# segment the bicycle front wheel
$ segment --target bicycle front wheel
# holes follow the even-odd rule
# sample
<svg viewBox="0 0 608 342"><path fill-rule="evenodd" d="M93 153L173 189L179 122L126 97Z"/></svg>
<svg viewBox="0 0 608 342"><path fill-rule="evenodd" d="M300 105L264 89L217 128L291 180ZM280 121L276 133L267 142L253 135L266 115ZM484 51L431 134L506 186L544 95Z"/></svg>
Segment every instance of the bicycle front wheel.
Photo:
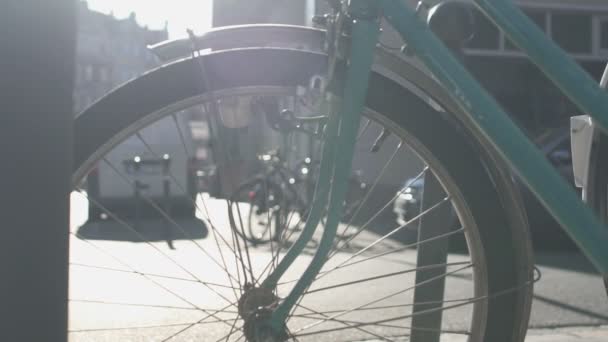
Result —
<svg viewBox="0 0 608 342"><path fill-rule="evenodd" d="M326 72L326 55L283 49L246 49L218 52L164 66L121 87L76 118L73 220L70 260L70 340L75 341L93 340L174 341L247 341L245 327L251 314L262 306L270 308L281 302L306 266L314 249L306 249L275 288L264 292L258 287L299 235L298 229L284 230L279 242L256 246L230 228L245 221L238 213L230 223L226 201L235 190L259 171L259 165L249 158L254 150L287 145L287 160L298 160L324 144L316 135L272 132L263 116L271 110L289 109L300 115L312 114L319 95L310 82ZM492 167L466 133L429 104L419 91L408 90L380 74L373 74L354 161L369 186L348 219L339 228L339 234L349 232L347 241L338 241L319 275L294 309L286 323L289 341L403 341L522 341L529 312L532 270L527 258L530 254L525 228L505 211L488 170ZM139 198L158 215L136 220L125 211L111 211L111 199L121 195L125 203L135 181L150 185ZM177 217L160 205L160 185L169 180L180 201L192 206L196 218ZM213 163L217 188L192 191L189 172L201 169ZM419 204L419 214L402 224L396 224L393 213L398 199ZM155 178L154 160L170 155L173 163L168 177ZM421 178L433 193L417 197L406 189ZM89 204L100 209L104 220L85 220L84 214ZM167 249L162 238L168 229L173 232L175 250ZM464 237L466 248L451 247L452 237ZM455 228L444 219L456 216L460 224ZM380 135L389 134L380 146L372 147ZM130 168L126 160L138 160L139 168ZM82 182L94 171L96 182ZM260 111L259 101L273 104ZM285 221L300 220L289 213Z"/></svg>

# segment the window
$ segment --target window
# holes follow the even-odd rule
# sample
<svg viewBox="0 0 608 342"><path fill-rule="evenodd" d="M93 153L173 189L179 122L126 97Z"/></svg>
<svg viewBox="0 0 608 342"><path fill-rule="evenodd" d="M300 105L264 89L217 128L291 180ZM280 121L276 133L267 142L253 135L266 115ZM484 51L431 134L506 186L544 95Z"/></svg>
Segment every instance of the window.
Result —
<svg viewBox="0 0 608 342"><path fill-rule="evenodd" d="M84 80L87 81L92 81L93 79L93 66L91 65L86 65L84 69Z"/></svg>
<svg viewBox="0 0 608 342"><path fill-rule="evenodd" d="M552 15L552 34L553 40L565 50L571 53L579 53L588 54L592 52L592 22L590 14L576 13L554 12Z"/></svg>
<svg viewBox="0 0 608 342"><path fill-rule="evenodd" d="M473 38L467 45L468 48L477 49L484 49L495 50L499 48L499 42L500 36L499 31L494 24L490 21L479 11L475 11L476 30L475 34Z"/></svg>
<svg viewBox="0 0 608 342"><path fill-rule="evenodd" d="M82 66L81 64L77 64L75 70L76 71L75 80L77 84L80 84L82 80L83 76Z"/></svg>
<svg viewBox="0 0 608 342"><path fill-rule="evenodd" d="M109 75L108 68L106 67L100 66L99 69L99 80L103 82L105 82L109 80Z"/></svg>
<svg viewBox="0 0 608 342"><path fill-rule="evenodd" d="M600 36L599 41L599 46L600 50L608 50L608 18L601 18L599 23L600 33L599 31Z"/></svg>
<svg viewBox="0 0 608 342"><path fill-rule="evenodd" d="M76 94L74 94L73 97L73 110L78 112L81 106L80 100L80 96Z"/></svg>

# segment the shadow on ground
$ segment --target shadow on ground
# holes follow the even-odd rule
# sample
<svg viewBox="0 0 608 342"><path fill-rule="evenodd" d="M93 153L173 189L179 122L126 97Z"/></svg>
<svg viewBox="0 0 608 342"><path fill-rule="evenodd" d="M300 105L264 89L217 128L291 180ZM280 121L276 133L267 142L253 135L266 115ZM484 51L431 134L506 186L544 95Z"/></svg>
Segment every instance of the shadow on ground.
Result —
<svg viewBox="0 0 608 342"><path fill-rule="evenodd" d="M114 220L90 220L80 227L77 232L77 236L83 239L125 241L136 242L148 242L187 239L185 240L206 238L208 234L208 229L204 222L199 219L194 217L188 218L175 218L170 221L160 218L134 220L128 219L122 222L118 222Z"/></svg>
<svg viewBox="0 0 608 342"><path fill-rule="evenodd" d="M594 274L598 274L598 272L587 258L581 253L577 251L569 251L567 252L544 252L536 253L535 258L535 263L538 265L585 273Z"/></svg>

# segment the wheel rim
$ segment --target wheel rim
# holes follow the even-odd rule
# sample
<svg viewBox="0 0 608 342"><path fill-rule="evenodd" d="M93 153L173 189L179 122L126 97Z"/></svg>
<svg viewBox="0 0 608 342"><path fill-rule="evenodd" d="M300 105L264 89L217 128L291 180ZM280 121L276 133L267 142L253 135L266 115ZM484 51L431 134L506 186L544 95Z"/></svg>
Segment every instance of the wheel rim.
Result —
<svg viewBox="0 0 608 342"><path fill-rule="evenodd" d="M117 306L142 309L140 311L170 311L170 316L180 315L185 312L196 312L204 314L206 321L193 325L174 321L170 324L161 324L157 327L131 326L120 326L119 322L106 321L101 323L111 325L107 326L84 325L73 327L73 336L84 336L91 333L96 334L112 331L127 331L145 334L144 330L149 329L163 330L158 340L165 340L169 338L186 338L196 331L200 332L201 326L207 329L213 325L222 326L227 332L217 333L213 340L238 340L242 336L241 332L237 331L242 322L238 318L235 300L242 297L241 291L245 281L244 277L251 276L247 269L259 267L254 265L257 261L252 259L252 254L270 254L272 263L267 261L258 269L259 273L266 272L275 261L273 256L280 248L281 243L260 246L258 251L244 241L237 242L236 237L230 244L230 232L225 230L221 232L212 227L208 227L207 240L215 239L215 241L205 245L205 249L214 250L214 246L219 246L214 252L204 253L199 245L209 241L200 242L199 239L186 239L176 241L177 252L164 251L162 242L140 243L165 262L165 267L171 266L176 268L180 276L174 276L151 271L145 272L139 271L139 265L123 261L127 249L143 249L139 247L134 247L132 242L117 247L103 240L92 240L81 239L75 240L78 247L96 250L100 254L107 256L115 262L114 267L94 265L76 260L77 253L72 252L72 268L87 269L106 272L132 273L140 278L144 278L161 292L168 293L173 299L162 299L171 304L156 304L148 303L143 300L134 302L128 298L116 299L105 301L93 295L88 295L85 290L80 289L78 284L72 284L75 289L71 295L71 306L82 306L74 311L74 315L83 310L89 310L93 307L100 306L105 310L116 309ZM381 274L374 274L365 266L366 276L356 272L343 272L349 267L354 268L367 262L375 263L374 259L380 259L384 263L394 263L393 257L400 255L396 252L386 255L391 257L386 260L382 257L369 258L370 254L363 253L357 254L372 242L382 238L386 233L367 236L368 245L356 247L351 251L352 246L344 242L337 247L343 250L339 253L332 253L334 259L329 261L323 270L332 270L310 290L309 297L302 302L288 323L288 327L295 334L300 334L299 340L319 338L314 333L320 331L324 332L323 338L339 341L339 338L366 340L382 338L396 341L400 338L395 331L404 329L407 325L408 317L399 320L382 322L371 324L364 324L357 328L352 327L360 323L382 321L398 315L407 316L402 310L411 306L404 302L399 306L385 304L399 295L390 296L390 285L382 294L374 292L372 297L368 290L358 298L359 302L354 304L338 300L331 304L329 309L325 304L321 305L314 297L324 292L340 293L341 290L351 285L333 286L340 285L336 282L337 278L343 283L354 282L353 274L357 276L358 280L380 276L384 279L392 280L386 275L402 272L409 275L403 268L397 270L393 264ZM446 203L453 204L461 222L467 222L466 240L474 248L469 248L471 254L465 257L471 261L455 261L449 263L447 273L452 272L449 277L456 279L459 272L466 270L466 277L472 277L470 298L482 298L488 294L485 285L484 261L481 255L481 244L475 232L475 224L463 201L459 196L457 186L449 181L450 177L430 153L405 131L397 129L393 134L400 135L401 140L407 142L432 168L436 176L441 180L451 197ZM485 301L479 300L471 305L473 313L469 313L470 319L470 324L465 335L462 330L454 329L444 329L454 334L474 341L480 339L483 334ZM162 282L169 279L178 282L195 283L208 295L215 298L203 307L193 299L172 291L169 286ZM216 281L200 281L201 275L190 270L199 268L187 260L179 267L175 261L184 261L182 256L177 256L181 250L186 250L190 254L197 254L200 262L200 258L207 259L205 263L219 267L212 279ZM361 137L374 135L374 131L392 124L389 120L370 111L366 113L371 123L363 122L361 130ZM204 201L210 201L208 195L199 195L197 199L196 210L200 216L214 216L209 211L208 204ZM294 93L294 89L287 89L264 87L259 92L275 96L279 95L286 96ZM132 223L120 218L120 214L106 213L109 219L126 229L130 228L137 232ZM241 96L252 93L252 89L246 88L216 94L217 98ZM140 148L154 154L151 144L143 133L139 133L134 136L141 144ZM288 275L277 291L279 297L284 296L292 283L293 277ZM382 240L378 245L385 243L396 250L409 244L400 244ZM85 170L90 170L91 161L81 167L77 173L76 177L86 174ZM226 260L230 257L236 259L238 253L237 249L241 252L240 257L240 264L233 261L234 266L229 266ZM185 109L202 99L201 98L185 101L181 107ZM110 145L116 145L123 137L119 137L114 141L109 143L103 150L110 151ZM411 259L412 249L403 249L403 256L407 256ZM180 223L169 217L163 218L171 224L175 226ZM351 223L346 223L340 230L345 231L353 228ZM115 165L109 169L120 175L122 171ZM102 157L103 162L109 164L116 164L110 158ZM368 280L362 283L364 287L378 282L372 280ZM202 317L193 318L185 314L183 315L192 319L192 323L200 321ZM172 114L166 117L178 123L176 116ZM423 177L428 170L410 176ZM287 245L291 240L285 235L282 242ZM448 298L448 303L460 303L454 298ZM131 127L125 136L136 131L136 127ZM352 310L333 318L340 310L345 311ZM377 319L370 320L369 313L374 313ZM287 222L293 219L298 220L292 215L288 215ZM380 184L380 181L372 180L368 184ZM358 237L368 234L364 228ZM149 121L140 121L140 126L145 126ZM390 153L398 154L402 146ZM393 294L404 289L402 285L400 290L392 289ZM90 202L100 202L93 198L89 198ZM185 290L189 296L199 297ZM227 275L227 270L233 270L232 275ZM156 114L157 118L168 113ZM180 130L180 125L176 124L176 131ZM178 177L171 175L172 182ZM177 136L183 136L183 132L178 132ZM363 205L370 203L363 199ZM102 203L92 203L100 207ZM192 247L182 247L188 243ZM116 248L112 253L107 253L107 249L111 251ZM160 216L172 216L166 213ZM388 296L382 301L376 300ZM159 317L153 315L153 321ZM357 218L357 210L353 215ZM457 257L453 260L465 259ZM471 265L475 265L473 273ZM377 314L380 309L383 313ZM356 237L351 240L356 242ZM78 234L82 238L84 234ZM185 147L186 153L189 148ZM223 238L218 235L224 234ZM247 251L248 247L253 250ZM370 247L367 251L374 249ZM456 311L460 309L453 307ZM176 109L172 108L171 113ZM388 205L392 203L382 203ZM213 308L208 307L212 304Z"/></svg>

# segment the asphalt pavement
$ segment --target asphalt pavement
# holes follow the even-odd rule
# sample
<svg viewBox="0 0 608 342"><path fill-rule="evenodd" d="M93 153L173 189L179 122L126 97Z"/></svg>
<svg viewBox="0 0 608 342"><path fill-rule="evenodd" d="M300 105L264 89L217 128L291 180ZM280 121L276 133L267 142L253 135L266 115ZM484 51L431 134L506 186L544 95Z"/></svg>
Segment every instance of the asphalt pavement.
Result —
<svg viewBox="0 0 608 342"><path fill-rule="evenodd" d="M116 341L116 337L106 334L105 328L128 326L135 328L125 330L120 340L131 341L155 341L180 329L180 322L200 319L196 312L179 308L187 306L183 301L173 299L162 291L136 279L137 274L124 271L124 265L105 255L108 250L118 259L126 260L145 272L151 263L157 269L167 269L168 274L183 278L183 272L169 271L171 264L159 258L152 258L144 251L151 246L124 241L96 240L96 245L103 248L99 251L77 238L72 239L72 254L81 257L72 265L70 297L81 299L70 304L70 328L79 332L72 333L70 341ZM538 251L535 259L543 277L536 284L529 332L526 342L591 342L608 341L608 300L601 279L584 257L573 251ZM176 250L169 250L162 239L153 243L155 247L193 269L207 263L200 258L200 252L186 241L175 241ZM74 194L72 213L72 228L75 233L86 219L86 201ZM213 294L200 293L199 288L185 286L180 288L193 305L208 305ZM321 296L309 303L314 307L325 308L325 303L338 300L347 303L355 297L365 297L366 293L355 293L343 292L340 297L329 298ZM286 278L294 278L310 259L309 253L295 267L295 274L287 274ZM470 287L469 279L465 276L453 281L455 291L459 292L459 286ZM192 331L192 340L199 340L198 336L207 336L209 332L201 328ZM377 266L372 263L361 271L372 274ZM87 268L82 265L102 264L105 270ZM124 308L102 302L108 297L112 303L125 303ZM404 254L405 264L416 261L408 254ZM267 251L260 249L255 254L262 259ZM148 298L154 298L154 306L146 306ZM147 334L145 339L137 338L144 329ZM458 316L449 323L458 326ZM211 243L210 239L201 238L202 243ZM200 269L208 276L209 267ZM362 239L374 240L374 236L370 235ZM91 227L93 231L104 227ZM126 288L119 284L130 283ZM105 327L97 332L96 327ZM124 272L113 272L122 268ZM226 297L232 295L228 290ZM387 247L393 242L387 241ZM122 248L128 244L128 249ZM135 303L139 306L128 305Z"/></svg>
<svg viewBox="0 0 608 342"><path fill-rule="evenodd" d="M541 251L536 252L537 265L541 271L542 277L540 281L535 284L534 298L530 324L526 342L608 342L608 301L602 280L589 263L581 254L570 250L561 252L557 251L545 252Z"/></svg>

